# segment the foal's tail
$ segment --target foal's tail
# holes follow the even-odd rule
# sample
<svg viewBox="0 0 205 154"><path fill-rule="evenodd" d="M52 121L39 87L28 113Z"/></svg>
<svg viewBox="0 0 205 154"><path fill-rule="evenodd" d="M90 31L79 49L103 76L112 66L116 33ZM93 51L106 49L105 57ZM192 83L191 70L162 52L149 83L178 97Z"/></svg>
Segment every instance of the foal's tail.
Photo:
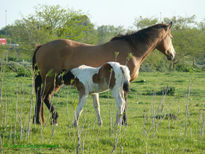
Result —
<svg viewBox="0 0 205 154"><path fill-rule="evenodd" d="M121 65L121 68L123 76L124 81L123 82L123 89L125 92L129 92L129 88L130 74L129 68L126 66Z"/></svg>
<svg viewBox="0 0 205 154"><path fill-rule="evenodd" d="M129 92L129 83L128 82L124 82L123 85L123 89L125 92Z"/></svg>
<svg viewBox="0 0 205 154"><path fill-rule="evenodd" d="M41 115L42 123L44 123L43 110L43 104L41 104L41 89L42 79L40 74L39 69L36 63L36 54L39 49L40 49L41 45L40 45L38 46L37 46L34 52L32 59L32 66L34 73L34 82L35 86L36 100L36 106L37 104L35 111L35 117L37 113L38 114L39 114L37 110L37 106L40 104L37 102L40 102L41 108Z"/></svg>

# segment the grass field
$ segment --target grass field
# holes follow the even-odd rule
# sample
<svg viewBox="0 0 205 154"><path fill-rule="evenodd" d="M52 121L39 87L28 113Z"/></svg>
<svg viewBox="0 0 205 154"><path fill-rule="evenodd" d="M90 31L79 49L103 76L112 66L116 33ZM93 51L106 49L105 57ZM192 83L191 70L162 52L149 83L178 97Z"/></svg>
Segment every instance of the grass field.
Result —
<svg viewBox="0 0 205 154"><path fill-rule="evenodd" d="M89 153L144 153L180 153L205 153L205 137L204 133L205 121L205 73L179 73L175 72L163 73L140 73L138 79L131 83L131 87L128 96L128 126L114 126L116 114L116 108L114 104L114 99L111 98L111 94L107 92L100 95L101 109L101 114L103 121L103 126L98 127L96 116L91 97L89 97L80 118L80 124L78 128L73 128L72 125L74 117L74 112L78 101L78 97L76 89L71 87L64 87L51 99L59 114L58 126L52 126L50 123L50 115L44 104L46 122L45 126L34 125L32 122L34 112L35 96L32 90L32 77L16 77L16 73L1 73L1 89L0 116L0 151L3 153L12 153L16 152L21 153ZM162 92L164 87L172 89L164 96Z"/></svg>

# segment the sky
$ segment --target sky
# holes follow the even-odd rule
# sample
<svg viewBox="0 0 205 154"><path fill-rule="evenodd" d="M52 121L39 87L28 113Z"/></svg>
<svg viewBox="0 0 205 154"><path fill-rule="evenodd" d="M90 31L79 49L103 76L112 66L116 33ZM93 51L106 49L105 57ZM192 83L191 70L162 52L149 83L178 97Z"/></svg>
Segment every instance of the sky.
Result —
<svg viewBox="0 0 205 154"><path fill-rule="evenodd" d="M80 10L84 13L88 15L92 23L93 23L97 26L106 25L122 26L126 28L132 27L134 22L136 18L141 16L144 17L154 18L155 17L159 18L170 17L176 16L189 17L193 15L196 15L198 21L202 21L205 17L205 0L0 0L0 29L9 24L14 24L15 20L20 19L34 13L35 7L41 4L46 5L59 5L63 8L69 8L75 10Z"/></svg>

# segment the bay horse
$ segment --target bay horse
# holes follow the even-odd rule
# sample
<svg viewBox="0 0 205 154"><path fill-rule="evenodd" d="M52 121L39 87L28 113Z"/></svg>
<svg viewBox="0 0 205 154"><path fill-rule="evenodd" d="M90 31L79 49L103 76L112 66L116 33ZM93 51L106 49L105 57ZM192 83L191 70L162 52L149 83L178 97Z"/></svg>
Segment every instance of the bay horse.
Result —
<svg viewBox="0 0 205 154"><path fill-rule="evenodd" d="M140 66L147 56L155 49L159 50L161 52L166 55L168 60L173 60L175 56L175 51L172 42L171 38L172 38L171 32L172 22L169 24L157 24L130 34L120 35L113 38L110 41L100 45L93 45L87 44L65 39L55 40L39 46L36 49L33 55L32 61L33 65L35 83L36 101L35 112L33 120L34 123L40 124L39 118L40 106L43 113L43 101L49 110L52 114L53 123L57 123L58 114L55 110L49 99L63 84L59 83L56 79L56 75L64 70L68 71L74 68L84 64L89 66L98 67L109 61L115 61L115 60L121 64L125 64L130 53L133 55L127 63L130 73L131 81L137 78L139 72ZM99 95L93 95L93 99L98 99ZM126 124L126 113L123 118ZM116 52L120 53L119 54L116 59ZM42 117L42 123L44 123L44 119Z"/></svg>
<svg viewBox="0 0 205 154"><path fill-rule="evenodd" d="M124 92L128 92L129 90L130 72L128 67L124 65L121 65L117 62L108 62L103 65L99 67L96 68L85 65L81 65L78 67L72 69L67 73L63 72L58 75L57 77L58 83L62 82L67 85L73 85L77 88L79 95L79 101L76 110L76 116L73 125L75 128L78 124L78 121L84 105L89 94L94 95L96 96L92 98L97 98L99 97L99 93L104 92L110 89L111 89L112 93L112 95L115 99L116 105L117 106L116 125L118 125L122 124L122 118L123 112L125 108L125 103ZM93 99L94 108L95 108L98 120L98 125L102 125L102 118L101 120L100 110L99 99Z"/></svg>

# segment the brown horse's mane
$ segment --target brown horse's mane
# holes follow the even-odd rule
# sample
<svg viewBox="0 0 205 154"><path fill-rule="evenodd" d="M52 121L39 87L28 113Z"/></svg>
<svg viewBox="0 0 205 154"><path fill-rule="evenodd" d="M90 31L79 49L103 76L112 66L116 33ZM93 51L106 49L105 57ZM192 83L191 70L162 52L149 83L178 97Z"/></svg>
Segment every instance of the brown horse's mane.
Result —
<svg viewBox="0 0 205 154"><path fill-rule="evenodd" d="M158 24L151 26L147 28L145 28L136 32L128 33L124 35L120 35L113 37L110 41L120 40L124 40L128 42L134 49L136 49L137 43L138 42L143 43L141 42L145 42L145 45L151 45L149 44L153 43L154 39L152 38L158 37L159 33L158 34L159 30L160 29L165 28L168 26L164 24Z"/></svg>

